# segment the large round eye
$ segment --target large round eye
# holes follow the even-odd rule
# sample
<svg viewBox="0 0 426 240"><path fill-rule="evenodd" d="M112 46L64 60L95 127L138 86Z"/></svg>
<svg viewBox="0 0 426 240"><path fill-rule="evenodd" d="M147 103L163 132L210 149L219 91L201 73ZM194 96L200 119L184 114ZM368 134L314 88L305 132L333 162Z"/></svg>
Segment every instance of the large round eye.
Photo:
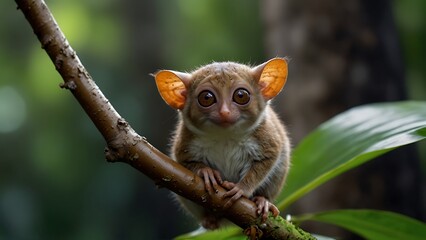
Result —
<svg viewBox="0 0 426 240"><path fill-rule="evenodd" d="M237 103L238 104L243 105L247 104L250 100L250 94L246 89L240 88L236 90L233 95L233 101Z"/></svg>
<svg viewBox="0 0 426 240"><path fill-rule="evenodd" d="M215 103L216 101L215 95L210 91L206 90L203 90L198 96L198 101L200 105L204 107L208 107Z"/></svg>

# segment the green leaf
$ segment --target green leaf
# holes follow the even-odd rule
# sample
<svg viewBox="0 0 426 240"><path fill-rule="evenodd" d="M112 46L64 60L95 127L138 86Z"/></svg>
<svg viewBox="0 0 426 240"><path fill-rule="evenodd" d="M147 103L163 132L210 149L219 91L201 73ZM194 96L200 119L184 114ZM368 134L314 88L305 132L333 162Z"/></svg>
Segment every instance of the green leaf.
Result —
<svg viewBox="0 0 426 240"><path fill-rule="evenodd" d="M312 236L316 238L318 240L336 240L333 238L329 237L316 234L312 234Z"/></svg>
<svg viewBox="0 0 426 240"><path fill-rule="evenodd" d="M213 231L208 231L202 228L199 228L199 229L189 233L176 237L175 240L185 240L189 239L194 240L225 240L223 239L232 240L244 240L248 238L242 234L242 229L237 227L228 227L226 228L225 228Z"/></svg>
<svg viewBox="0 0 426 240"><path fill-rule="evenodd" d="M366 239L382 240L398 240L402 239L419 240L425 239L426 235L426 224L414 219L395 213L383 211L371 210L338 210L301 216L299 220L303 221L310 220L328 223L342 227L360 235L361 236Z"/></svg>
<svg viewBox="0 0 426 240"><path fill-rule="evenodd" d="M277 201L279 209L284 209L308 192L336 176L389 151L401 146L422 140L426 137L426 102L406 101L405 102L383 103L365 105L351 109L339 115L324 123L316 130L307 137L293 150L292 165L286 184Z"/></svg>

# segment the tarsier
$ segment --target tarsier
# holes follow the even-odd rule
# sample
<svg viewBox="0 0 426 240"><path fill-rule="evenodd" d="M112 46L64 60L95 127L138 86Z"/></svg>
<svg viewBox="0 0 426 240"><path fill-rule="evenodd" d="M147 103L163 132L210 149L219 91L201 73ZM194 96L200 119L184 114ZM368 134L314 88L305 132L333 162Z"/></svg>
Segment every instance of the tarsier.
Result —
<svg viewBox="0 0 426 240"><path fill-rule="evenodd" d="M224 207L229 207L241 197L246 197L254 201L257 206L257 213L265 221L270 211L275 218L279 213L277 207L271 203L275 198L283 186L289 168L290 156L290 142L284 126L268 102L281 91L287 79L287 60L282 58L274 58L260 65L253 67L232 62L222 62L209 64L189 73L166 70L159 71L154 75L159 93L167 104L173 108L179 110L179 120L172 139L172 146L171 157L175 160L201 177L204 181L206 191L211 195L215 194L217 187L221 186L227 190L224 196L227 201ZM219 213L204 208L182 197L177 196L180 203L198 220L204 228L215 229L221 226L226 222Z"/></svg>

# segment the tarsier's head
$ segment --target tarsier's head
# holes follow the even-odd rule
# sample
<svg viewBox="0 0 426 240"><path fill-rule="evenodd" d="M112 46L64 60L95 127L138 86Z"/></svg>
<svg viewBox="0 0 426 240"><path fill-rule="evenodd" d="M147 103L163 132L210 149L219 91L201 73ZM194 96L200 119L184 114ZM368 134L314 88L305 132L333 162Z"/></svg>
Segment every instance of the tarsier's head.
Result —
<svg viewBox="0 0 426 240"><path fill-rule="evenodd" d="M251 67L241 64L230 62L213 63L202 67L190 73L184 73L175 71L165 70L160 71L155 74L155 78L158 90L161 96L168 105L177 110L181 110L184 122L188 126L193 130L204 132L215 131L219 129L246 129L251 127L259 120L268 101L273 98L282 90L287 78L287 61L282 58L275 58L255 67Z"/></svg>

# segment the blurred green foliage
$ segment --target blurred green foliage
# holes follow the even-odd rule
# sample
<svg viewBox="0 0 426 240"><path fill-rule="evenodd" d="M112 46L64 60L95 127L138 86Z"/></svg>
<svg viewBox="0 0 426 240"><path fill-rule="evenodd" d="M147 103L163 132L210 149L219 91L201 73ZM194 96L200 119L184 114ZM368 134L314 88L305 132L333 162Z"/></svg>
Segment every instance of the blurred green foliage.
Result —
<svg viewBox="0 0 426 240"><path fill-rule="evenodd" d="M406 68L406 80L407 80L411 98L418 100L422 100L426 99L425 88L426 90L426 83L425 79L426 75L426 68L423 66L426 61L426 47L424 43L426 36L426 2L422 0L411 0L407 1L399 0L394 2L394 13L398 30L399 31L405 58Z"/></svg>
<svg viewBox="0 0 426 240"><path fill-rule="evenodd" d="M183 214L179 212L170 193L166 190L159 191L149 179L127 165L105 163L103 152L105 144L101 136L69 92L58 88L62 80L36 38L21 12L17 10L14 1L1 1L0 5L2 20L0 24L0 231L0 239L140 239L142 233L145 239L169 239L177 234L194 228L193 223L182 221ZM162 101L149 74L162 67L188 70L197 65L215 60L232 60L257 63L263 60L259 15L256 1L154 1L147 2L110 0L106 1L95 0L51 1L47 3L71 45L104 93L122 115L142 134L161 150L166 151L169 133L174 123L175 114Z"/></svg>
<svg viewBox="0 0 426 240"><path fill-rule="evenodd" d="M405 61L406 73L405 75L410 98L418 100L426 100L426 69L424 66L426 62L426 47L424 43L426 40L426 1L420 0L412 0L406 1L402 0L394 1L394 14L402 45ZM418 143L423 173L426 173L426 143Z"/></svg>
<svg viewBox="0 0 426 240"><path fill-rule="evenodd" d="M144 239L166 239L194 228L193 224L184 220L167 190L157 190L152 181L126 165L105 163L103 152L105 144L101 136L69 92L58 87L62 80L36 38L21 12L17 10L14 1L0 1L0 10L0 118L0 239L140 239L143 232ZM249 63L259 63L264 61L262 27L259 14L259 1L213 1L180 1L48 0L47 3L72 46L97 83L119 112L141 134L162 151L167 151L167 140L174 123L175 114L162 101L149 74L161 68L187 70L212 61L231 60ZM425 52L424 1L418 0L395 1L395 13L405 51L408 81L414 99L425 99Z"/></svg>

